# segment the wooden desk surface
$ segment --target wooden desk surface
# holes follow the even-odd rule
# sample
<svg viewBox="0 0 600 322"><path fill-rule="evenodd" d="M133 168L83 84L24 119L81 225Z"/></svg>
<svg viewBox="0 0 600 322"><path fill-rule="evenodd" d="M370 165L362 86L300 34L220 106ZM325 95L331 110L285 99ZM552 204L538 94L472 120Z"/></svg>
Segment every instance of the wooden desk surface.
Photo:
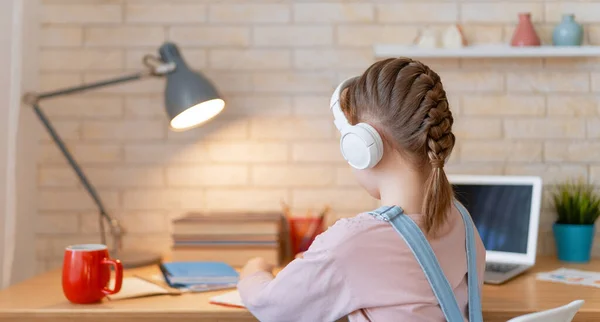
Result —
<svg viewBox="0 0 600 322"><path fill-rule="evenodd" d="M177 296L161 296L115 301L106 301L92 305L75 305L68 302L62 294L60 271L53 271L0 291L0 321L26 320L59 322L68 320L85 321L109 321L114 322L137 321L174 321L183 322L192 321L215 322L256 321L247 310L208 304L208 298L223 292L196 293ZM574 321L600 321L600 290L591 287L575 286L535 280L535 272L552 270L561 267L568 267L589 270L600 271L600 260L596 260L588 265L574 265L562 264L551 258L545 258L540 260L534 269L504 285L497 286L485 285L483 291L483 309L485 322L505 321L512 317L527 313L560 306L576 299L584 299L586 302ZM155 267L127 271L128 275L136 274L146 276L150 276L160 271Z"/></svg>

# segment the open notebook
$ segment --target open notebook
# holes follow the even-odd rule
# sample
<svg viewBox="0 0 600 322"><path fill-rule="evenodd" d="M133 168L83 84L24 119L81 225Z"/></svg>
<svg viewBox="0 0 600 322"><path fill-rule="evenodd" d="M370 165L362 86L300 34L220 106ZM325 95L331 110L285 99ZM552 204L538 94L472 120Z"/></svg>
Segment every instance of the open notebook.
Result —
<svg viewBox="0 0 600 322"><path fill-rule="evenodd" d="M127 277L123 279L121 290L116 294L106 296L111 300L117 300L131 298L135 298L158 295L178 295L182 293L181 291L170 287L164 283L152 281L139 277ZM113 280L110 287L113 288L114 280Z"/></svg>
<svg viewBox="0 0 600 322"><path fill-rule="evenodd" d="M236 291L232 291L215 296L211 298L210 298L209 302L212 304L222 305L225 306L234 307L245 308L244 304L243 304L239 293L236 289Z"/></svg>

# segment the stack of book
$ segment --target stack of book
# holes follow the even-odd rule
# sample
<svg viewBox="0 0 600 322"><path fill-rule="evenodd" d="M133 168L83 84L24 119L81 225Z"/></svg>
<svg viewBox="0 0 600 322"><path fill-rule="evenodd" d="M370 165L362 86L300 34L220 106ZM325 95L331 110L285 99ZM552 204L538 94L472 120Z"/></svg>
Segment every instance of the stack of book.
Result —
<svg viewBox="0 0 600 322"><path fill-rule="evenodd" d="M281 235L283 216L279 213L258 214L254 213L218 214L206 214L192 213L173 222L173 240L172 261L215 261L224 262L234 266L242 266L250 259L254 257L263 257L270 263L279 264L281 259Z"/></svg>

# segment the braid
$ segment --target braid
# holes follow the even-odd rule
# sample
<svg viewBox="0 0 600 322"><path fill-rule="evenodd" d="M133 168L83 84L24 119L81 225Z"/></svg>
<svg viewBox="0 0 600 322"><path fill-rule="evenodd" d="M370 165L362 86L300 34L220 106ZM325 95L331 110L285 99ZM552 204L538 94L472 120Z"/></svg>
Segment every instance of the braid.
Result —
<svg viewBox="0 0 600 322"><path fill-rule="evenodd" d="M438 103L431 106L424 121L425 128L427 132L427 154L430 162L434 168L439 168L443 167L445 161L451 152L455 142L455 137L451 130L453 123L453 118L449 108L445 93L439 81L426 95L428 101Z"/></svg>

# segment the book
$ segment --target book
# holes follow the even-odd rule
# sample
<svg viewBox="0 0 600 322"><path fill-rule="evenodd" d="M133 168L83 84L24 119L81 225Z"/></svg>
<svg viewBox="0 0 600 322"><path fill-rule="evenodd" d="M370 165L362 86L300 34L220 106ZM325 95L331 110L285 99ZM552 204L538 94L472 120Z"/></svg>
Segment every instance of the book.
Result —
<svg viewBox="0 0 600 322"><path fill-rule="evenodd" d="M239 278L239 275L235 269L229 265L223 262L179 262L161 263L161 269L167 282L171 285L207 284L205 285L220 284L236 284Z"/></svg>
<svg viewBox="0 0 600 322"><path fill-rule="evenodd" d="M238 234L222 235L212 234L208 235L204 234L182 234L178 235L176 234L172 236L175 242L198 241L228 241L251 242L277 242L280 238L279 234L258 234L247 233L243 234Z"/></svg>
<svg viewBox="0 0 600 322"><path fill-rule="evenodd" d="M224 262L235 267L241 267L250 259L256 257L263 257L268 262L279 265L279 256L280 258L278 248L257 248L235 247L209 248L196 248L190 247L188 248L174 248L172 252L172 260L177 261L217 261Z"/></svg>
<svg viewBox="0 0 600 322"><path fill-rule="evenodd" d="M173 222L173 235L233 235L248 234L248 232L252 232L256 234L278 234L280 229L280 223L271 221L257 222L246 222L242 220L235 222Z"/></svg>
<svg viewBox="0 0 600 322"><path fill-rule="evenodd" d="M221 294L213 297L209 299L209 303L219 305L231 307L245 308L245 306L242 301L239 293L236 289L236 291L233 291Z"/></svg>

